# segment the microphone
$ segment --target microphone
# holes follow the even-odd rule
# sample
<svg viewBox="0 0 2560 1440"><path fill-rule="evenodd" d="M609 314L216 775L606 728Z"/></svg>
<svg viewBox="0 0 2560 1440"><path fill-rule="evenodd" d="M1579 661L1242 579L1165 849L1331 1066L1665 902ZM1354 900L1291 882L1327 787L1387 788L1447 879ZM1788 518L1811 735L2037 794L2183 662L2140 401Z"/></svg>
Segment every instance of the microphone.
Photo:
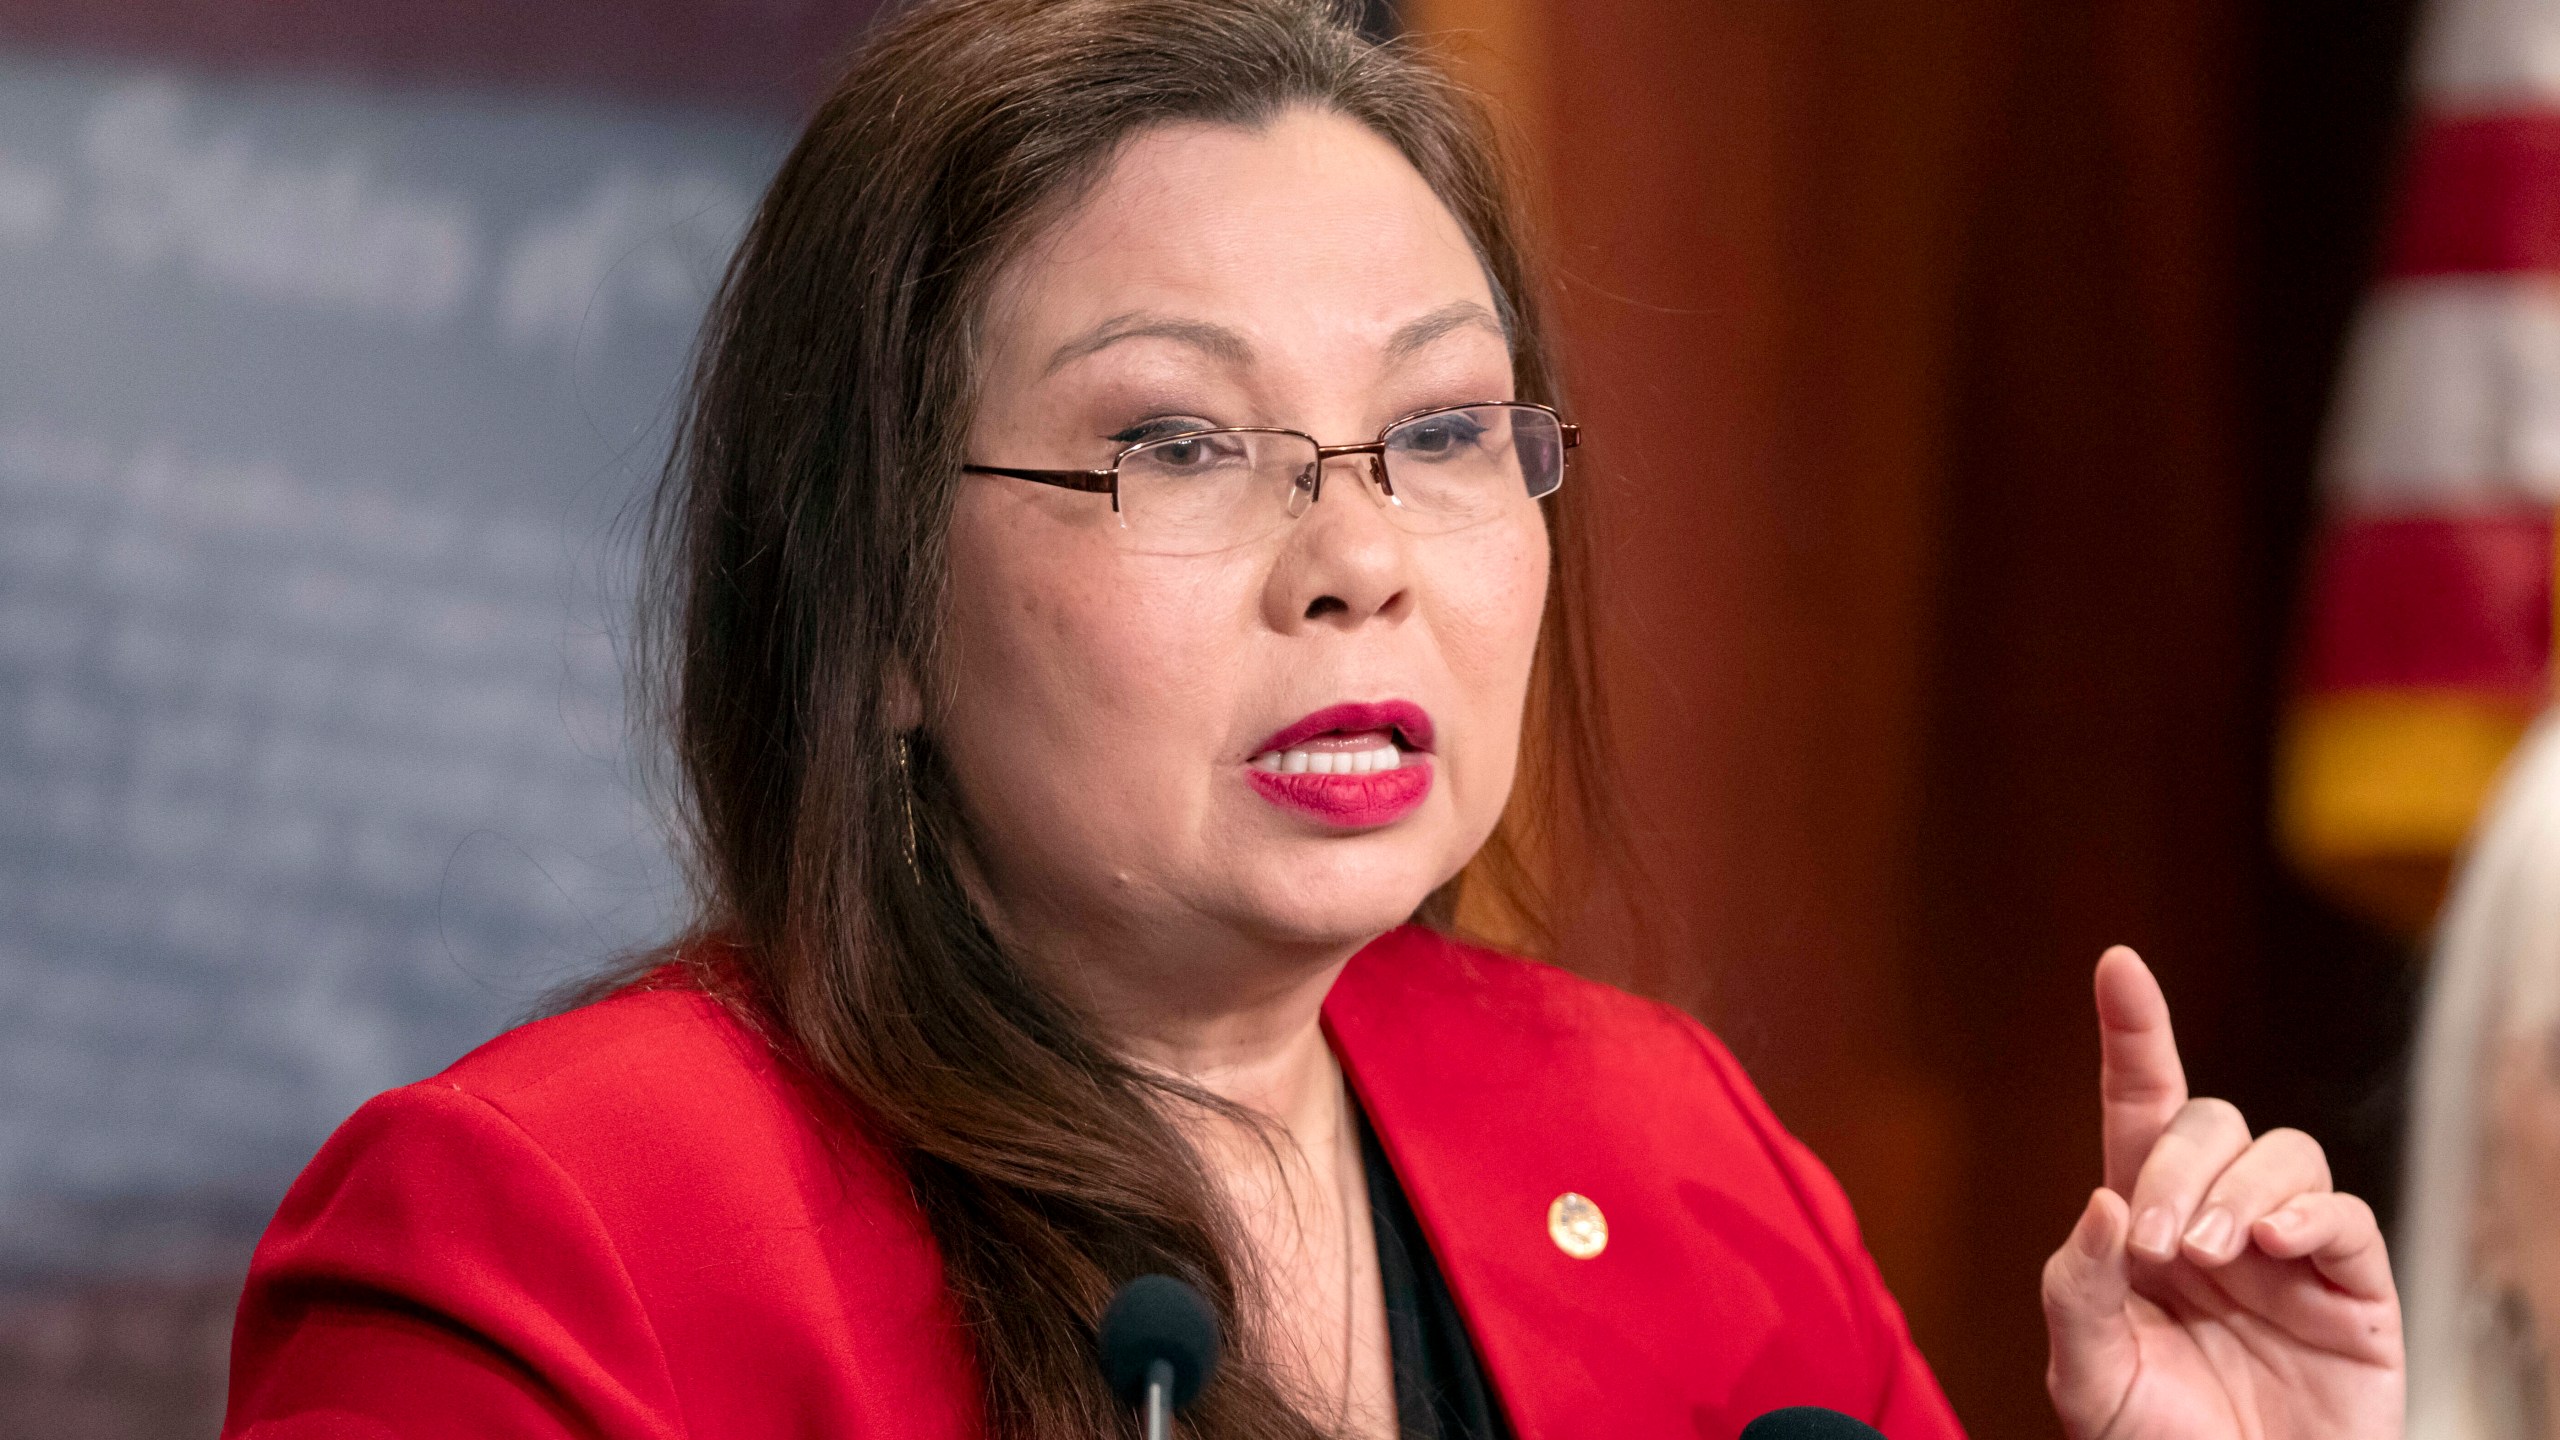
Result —
<svg viewBox="0 0 2560 1440"><path fill-rule="evenodd" d="M1216 1312L1197 1290L1174 1277L1148 1273L1128 1282L1112 1297L1097 1333L1097 1361L1112 1392L1142 1412L1145 1440L1167 1440L1172 1413L1190 1404L1211 1377L1219 1358L1220 1336Z"/></svg>
<svg viewBox="0 0 2560 1440"><path fill-rule="evenodd" d="M1825 1407L1799 1406L1771 1410L1747 1423L1737 1440L1885 1440L1880 1431L1850 1416Z"/></svg>

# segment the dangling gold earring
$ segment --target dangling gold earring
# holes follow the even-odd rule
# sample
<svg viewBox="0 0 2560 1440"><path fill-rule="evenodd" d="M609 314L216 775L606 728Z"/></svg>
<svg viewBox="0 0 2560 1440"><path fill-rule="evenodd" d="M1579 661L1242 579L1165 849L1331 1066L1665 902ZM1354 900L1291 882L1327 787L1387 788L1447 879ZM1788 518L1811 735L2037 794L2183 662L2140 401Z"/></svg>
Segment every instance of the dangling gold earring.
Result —
<svg viewBox="0 0 2560 1440"><path fill-rule="evenodd" d="M923 882L919 863L914 812L914 794L913 773L909 754L910 738L903 732L897 736L896 762L899 773L899 794L903 828L903 855L912 876L921 889Z"/></svg>

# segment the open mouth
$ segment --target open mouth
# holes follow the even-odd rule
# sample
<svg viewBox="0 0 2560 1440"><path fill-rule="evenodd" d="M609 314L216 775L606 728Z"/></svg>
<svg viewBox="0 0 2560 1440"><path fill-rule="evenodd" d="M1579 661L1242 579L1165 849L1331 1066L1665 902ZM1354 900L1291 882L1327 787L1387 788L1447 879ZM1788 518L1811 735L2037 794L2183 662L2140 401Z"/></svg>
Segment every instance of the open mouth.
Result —
<svg viewBox="0 0 2560 1440"><path fill-rule="evenodd" d="M1433 727L1428 713L1411 701L1392 701L1337 704L1313 712L1268 737L1249 761L1252 768L1269 774L1366 775L1401 769L1432 749Z"/></svg>
<svg viewBox="0 0 2560 1440"><path fill-rule="evenodd" d="M1396 770L1405 764L1412 747L1391 729L1353 733L1329 732L1284 749L1268 749L1254 756L1249 763L1257 770L1275 774L1360 775Z"/></svg>
<svg viewBox="0 0 2560 1440"><path fill-rule="evenodd" d="M1248 761L1248 779L1265 800L1334 828L1365 829L1386 825L1413 812L1432 788L1435 773L1430 758L1433 735L1431 719L1420 706L1404 701L1334 705L1312 713L1266 739Z"/></svg>
<svg viewBox="0 0 2560 1440"><path fill-rule="evenodd" d="M1332 830L1374 830L1412 814L1431 790L1431 715L1410 700L1384 700L1367 705L1329 705L1263 740L1243 774L1263 800Z"/></svg>

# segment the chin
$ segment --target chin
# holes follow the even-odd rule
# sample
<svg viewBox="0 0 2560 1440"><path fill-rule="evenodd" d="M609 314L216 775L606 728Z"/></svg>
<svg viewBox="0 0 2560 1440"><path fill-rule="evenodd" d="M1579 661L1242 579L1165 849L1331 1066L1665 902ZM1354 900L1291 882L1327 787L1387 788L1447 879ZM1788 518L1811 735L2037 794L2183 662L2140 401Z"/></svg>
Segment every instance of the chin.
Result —
<svg viewBox="0 0 2560 1440"><path fill-rule="evenodd" d="M1424 862L1421 857L1399 856L1372 863L1297 865L1276 858L1243 888L1250 925L1273 938L1301 944L1337 945L1362 943L1407 922L1418 907L1458 866Z"/></svg>
<svg viewBox="0 0 2560 1440"><path fill-rule="evenodd" d="M1293 946L1324 948L1358 947L1407 922L1420 901L1417 897L1411 905L1337 906L1328 909L1302 908L1275 908L1258 911L1252 918L1251 927L1261 932L1267 939Z"/></svg>

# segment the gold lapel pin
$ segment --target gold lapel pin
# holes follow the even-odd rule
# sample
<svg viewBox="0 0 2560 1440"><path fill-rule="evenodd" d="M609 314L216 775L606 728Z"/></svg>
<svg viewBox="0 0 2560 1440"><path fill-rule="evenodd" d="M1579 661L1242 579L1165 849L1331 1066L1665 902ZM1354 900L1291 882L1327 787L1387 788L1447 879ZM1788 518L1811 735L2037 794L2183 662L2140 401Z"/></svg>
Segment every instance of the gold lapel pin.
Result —
<svg viewBox="0 0 2560 1440"><path fill-rule="evenodd" d="M1600 1208L1586 1196L1568 1191L1556 1197L1547 1209L1548 1234L1557 1247L1569 1257L1586 1261L1601 1254L1608 1242L1608 1224Z"/></svg>

